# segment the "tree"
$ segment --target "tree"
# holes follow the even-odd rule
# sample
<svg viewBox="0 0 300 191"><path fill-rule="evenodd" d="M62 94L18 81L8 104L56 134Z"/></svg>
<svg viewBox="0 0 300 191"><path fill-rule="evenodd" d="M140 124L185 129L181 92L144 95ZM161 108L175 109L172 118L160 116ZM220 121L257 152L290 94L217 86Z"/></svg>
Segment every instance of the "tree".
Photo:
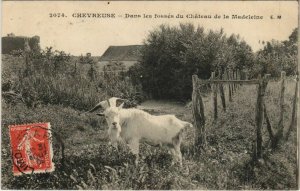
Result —
<svg viewBox="0 0 300 191"><path fill-rule="evenodd" d="M285 71L287 75L295 75L297 70L297 56L298 52L297 45L298 40L297 37L298 32L298 28L295 28L289 37L289 39L285 41L281 41L272 40L266 43L264 47L255 54L255 65L252 69L251 74L252 76L256 76L261 73L262 75L267 73L271 74L271 76L275 77L279 77L281 71Z"/></svg>
<svg viewBox="0 0 300 191"><path fill-rule="evenodd" d="M171 99L190 99L192 90L192 83L191 78L192 74L196 74L203 79L209 79L211 71L216 70L220 67L224 69L230 67L234 69L246 67L252 63L251 59L253 56L251 48L243 41L239 40L239 36L231 35L228 39L225 35L223 29L216 31L211 30L205 33L204 28L200 26L196 27L192 24L182 24L173 27L166 25L162 25L150 32L144 42L144 47L142 50L142 60L139 66L134 68L140 70L141 81L144 91L156 98Z"/></svg>
<svg viewBox="0 0 300 191"><path fill-rule="evenodd" d="M81 64L85 64L90 65L90 67L87 73L87 75L90 79L90 81L94 81L96 79L97 73L96 69L94 67L95 63L96 63L92 57L91 58L91 53L87 53L86 56L81 55L79 58L79 63Z"/></svg>

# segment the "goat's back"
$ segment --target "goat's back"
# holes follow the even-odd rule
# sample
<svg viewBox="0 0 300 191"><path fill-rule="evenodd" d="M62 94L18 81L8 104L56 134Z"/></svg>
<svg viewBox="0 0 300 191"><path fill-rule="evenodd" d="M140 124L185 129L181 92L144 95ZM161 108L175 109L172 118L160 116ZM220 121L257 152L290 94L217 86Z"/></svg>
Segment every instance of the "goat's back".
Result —
<svg viewBox="0 0 300 191"><path fill-rule="evenodd" d="M136 137L149 139L153 141L162 142L171 142L173 137L175 137L180 131L182 129L186 126L187 122L182 121L177 118L173 115L161 115L157 116L153 115L141 110L131 108L133 109L124 109L120 110L120 116L122 123L127 125L122 125L122 129L124 136L129 137Z"/></svg>

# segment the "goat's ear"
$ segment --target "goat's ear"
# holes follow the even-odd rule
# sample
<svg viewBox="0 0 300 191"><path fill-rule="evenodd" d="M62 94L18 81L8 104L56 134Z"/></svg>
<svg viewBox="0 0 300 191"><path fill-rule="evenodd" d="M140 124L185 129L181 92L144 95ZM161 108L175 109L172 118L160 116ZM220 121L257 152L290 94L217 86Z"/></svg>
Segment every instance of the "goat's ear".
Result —
<svg viewBox="0 0 300 191"><path fill-rule="evenodd" d="M124 101L122 104L117 107L120 109L122 109L124 105Z"/></svg>
<svg viewBox="0 0 300 191"><path fill-rule="evenodd" d="M117 99L116 102L116 107L123 107L125 100L126 99Z"/></svg>
<svg viewBox="0 0 300 191"><path fill-rule="evenodd" d="M96 115L100 116L104 116L104 113L97 113Z"/></svg>

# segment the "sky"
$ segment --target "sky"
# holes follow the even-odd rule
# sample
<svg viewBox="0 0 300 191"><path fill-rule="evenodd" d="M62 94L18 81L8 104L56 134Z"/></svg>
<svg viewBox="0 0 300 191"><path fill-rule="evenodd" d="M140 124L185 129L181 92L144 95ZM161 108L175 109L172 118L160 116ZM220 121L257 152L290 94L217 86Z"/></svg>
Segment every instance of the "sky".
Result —
<svg viewBox="0 0 300 191"><path fill-rule="evenodd" d="M174 26L187 22L202 26L207 30L219 30L223 28L228 37L232 33L238 34L256 51L264 46L258 42L274 39L281 41L286 40L291 33L298 25L298 1L173 1L169 2L163 1L131 1L127 2L121 1L114 2L102 1L25 1L4 1L2 4L2 36L6 36L9 33L13 33L17 36L31 36L38 35L41 39L40 43L42 48L51 46L55 49L64 51L73 55L85 54L89 51L94 56L101 56L108 47L112 45L129 45L142 44L144 40L151 31L161 24L168 24ZM117 18L81 18L71 17L75 13L104 13L115 14ZM220 15L221 18L213 18L209 19L201 18L196 19L186 18L186 14L212 15L210 16ZM262 16L264 19L232 19L232 15L251 15ZM181 14L185 18L154 18L155 14L160 15L174 15ZM152 18L125 18L125 14L136 15L141 15L145 14L153 16ZM63 13L68 17L49 17L55 13ZM230 19L224 19L224 15L228 15ZM281 15L281 19L276 18Z"/></svg>

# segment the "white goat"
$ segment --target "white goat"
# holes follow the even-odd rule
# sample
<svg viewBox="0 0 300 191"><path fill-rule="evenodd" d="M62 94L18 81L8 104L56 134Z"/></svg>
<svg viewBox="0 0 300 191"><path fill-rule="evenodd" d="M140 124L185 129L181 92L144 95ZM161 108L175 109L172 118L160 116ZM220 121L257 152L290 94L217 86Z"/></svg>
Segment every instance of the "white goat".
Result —
<svg viewBox="0 0 300 191"><path fill-rule="evenodd" d="M182 134L185 127L192 127L192 124L184 121L180 120L173 115L167 115L155 116L138 109L130 108L132 109L122 109L123 103L118 107L111 105L109 100L106 100L108 107L107 106L103 113L97 115L105 115L107 123L109 127L108 132L111 141L114 145L121 138L127 143L132 153L136 155L136 164L138 160L139 148L139 144L140 140L144 140L155 144L163 144L169 147L171 152L177 161L182 165L182 155L180 150L180 146L182 139ZM100 105L104 105L103 101ZM89 111L94 111L93 109Z"/></svg>

